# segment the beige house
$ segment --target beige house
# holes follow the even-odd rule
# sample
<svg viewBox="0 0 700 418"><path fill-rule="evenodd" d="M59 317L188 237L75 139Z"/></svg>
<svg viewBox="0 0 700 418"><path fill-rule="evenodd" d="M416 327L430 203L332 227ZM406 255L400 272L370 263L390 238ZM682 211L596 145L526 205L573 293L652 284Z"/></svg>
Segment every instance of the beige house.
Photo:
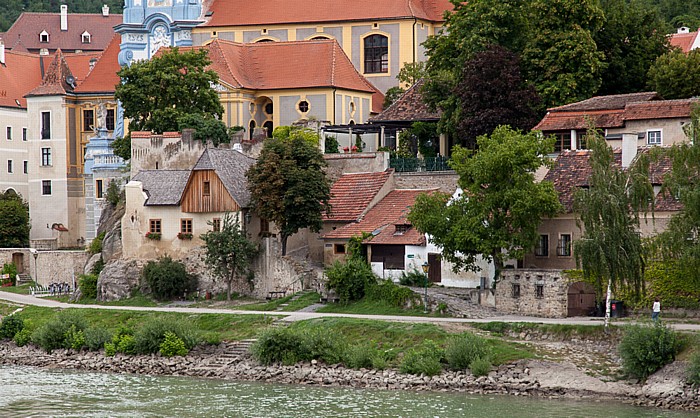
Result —
<svg viewBox="0 0 700 418"><path fill-rule="evenodd" d="M193 249L203 244L200 236L208 231L220 229L222 220L227 213L231 213L245 229L251 215L246 216L250 199L245 174L255 160L235 150L209 148L205 150L192 170L145 170L138 173L126 186L126 210L122 222L123 253L125 258L153 259L167 254L175 258L183 258Z"/></svg>

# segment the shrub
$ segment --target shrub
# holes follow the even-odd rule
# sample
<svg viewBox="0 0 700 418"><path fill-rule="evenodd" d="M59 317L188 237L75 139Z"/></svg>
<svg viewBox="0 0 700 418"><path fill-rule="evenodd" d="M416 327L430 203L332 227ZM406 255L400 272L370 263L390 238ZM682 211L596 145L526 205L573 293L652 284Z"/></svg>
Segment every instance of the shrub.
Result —
<svg viewBox="0 0 700 418"><path fill-rule="evenodd" d="M342 362L344 353L346 350L346 345L344 340L336 335L320 330L312 330L310 331L304 331L301 335L303 344L301 353L299 353L300 360L310 360L314 359L321 360L328 364L336 364Z"/></svg>
<svg viewBox="0 0 700 418"><path fill-rule="evenodd" d="M403 272L399 280L399 284L407 286L418 286L422 287L426 285L428 279L426 274L415 269L409 273Z"/></svg>
<svg viewBox="0 0 700 418"><path fill-rule="evenodd" d="M388 364L388 362L382 352L370 344L349 345L345 351L344 362L346 366L354 369L367 368L382 370L386 368Z"/></svg>
<svg viewBox="0 0 700 418"><path fill-rule="evenodd" d="M470 367L471 363L478 359L487 359L489 352L485 339L476 335L470 333L466 333L461 335L450 338L447 343L445 350L445 358L451 369L458 370L465 370Z"/></svg>
<svg viewBox="0 0 700 418"><path fill-rule="evenodd" d="M114 343L108 342L104 344L105 352L105 356L111 357L115 355L117 351L116 346Z"/></svg>
<svg viewBox="0 0 700 418"><path fill-rule="evenodd" d="M700 386L700 352L696 352L691 356L689 365L686 371L686 381L695 387Z"/></svg>
<svg viewBox="0 0 700 418"><path fill-rule="evenodd" d="M676 332L661 323L657 323L652 326L645 326L635 325L626 328L619 346L623 369L629 376L644 379L666 364L672 362L681 347L681 342Z"/></svg>
<svg viewBox="0 0 700 418"><path fill-rule="evenodd" d="M443 351L436 343L430 340L426 340L420 348L410 350L405 353L400 365L400 371L403 373L415 374L416 375L423 374L427 376L431 376L439 374L442 369L441 362Z"/></svg>
<svg viewBox="0 0 700 418"><path fill-rule="evenodd" d="M85 338L83 330L78 330L74 323L66 332L64 336L64 348L78 350L82 349L85 345Z"/></svg>
<svg viewBox="0 0 700 418"><path fill-rule="evenodd" d="M130 355L136 354L135 343L135 339L133 335L127 334L124 334L113 337L113 343L117 352Z"/></svg>
<svg viewBox="0 0 700 418"><path fill-rule="evenodd" d="M159 300L170 300L177 297L180 297L197 287L196 278L186 272L184 264L178 261L173 260L169 256L165 256L156 261L149 261L143 270L143 277L149 286L154 297Z"/></svg>
<svg viewBox="0 0 700 418"><path fill-rule="evenodd" d="M492 363L486 358L481 358L477 357L469 364L469 368L472 374L477 377L484 376L488 375L491 369Z"/></svg>
<svg viewBox="0 0 700 418"><path fill-rule="evenodd" d="M164 340L161 344L159 351L161 355L166 357L179 356L185 356L189 351L185 346L184 342L172 332L166 332Z"/></svg>
<svg viewBox="0 0 700 418"><path fill-rule="evenodd" d="M402 287L395 284L390 280L383 280L379 283L371 283L366 289L366 295L367 299L386 302L392 306L403 308L410 306L417 306L422 303L420 296L415 293L410 289L406 287Z"/></svg>
<svg viewBox="0 0 700 418"><path fill-rule="evenodd" d="M251 354L255 360L264 365L270 365L276 363L293 364L301 360L301 353L303 349L304 342L302 336L285 328L273 329L264 332L256 342L251 347Z"/></svg>
<svg viewBox="0 0 700 418"><path fill-rule="evenodd" d="M344 263L337 261L326 271L328 282L328 287L335 290L338 296L342 302L347 302L359 300L364 297L367 287L375 283L377 279L373 273L370 266L366 261L354 258L350 258Z"/></svg>
<svg viewBox="0 0 700 418"><path fill-rule="evenodd" d="M17 285L16 284L16 279L17 273L18 275L17 269L14 263L4 263L2 269L0 272L0 274L7 274L10 276L9 279L13 286Z"/></svg>
<svg viewBox="0 0 700 418"><path fill-rule="evenodd" d="M126 195L122 191L120 187L120 182L116 179L112 179L109 184L106 190L105 197L108 202L114 207L118 204L120 200L124 200Z"/></svg>
<svg viewBox="0 0 700 418"><path fill-rule="evenodd" d="M15 314L4 317L0 326L0 339L13 339L17 333L21 331L24 327L24 321L20 316Z"/></svg>
<svg viewBox="0 0 700 418"><path fill-rule="evenodd" d="M69 330L74 326L73 332L81 331L86 328L86 324L85 320L79 312L68 310L59 312L55 315L41 327L35 330L31 337L32 342L47 352L51 352L54 349L66 347L66 336Z"/></svg>
<svg viewBox="0 0 700 418"><path fill-rule="evenodd" d="M13 339L13 340L17 346L21 347L26 345L31 342L32 331L29 328L25 327L20 331L16 333Z"/></svg>
<svg viewBox="0 0 700 418"><path fill-rule="evenodd" d="M166 333L170 332L174 334L184 342L186 348L190 350L196 346L199 342L199 338L194 325L190 322L184 321L180 321L166 317L151 317L134 333L135 345L135 352L141 354L150 354L159 352L161 345L165 339Z"/></svg>
<svg viewBox="0 0 700 418"><path fill-rule="evenodd" d="M91 242L89 246L88 251L91 255L97 254L102 252L102 244L106 233L102 232L94 238Z"/></svg>
<svg viewBox="0 0 700 418"><path fill-rule="evenodd" d="M79 287L81 291L81 299L96 299L97 295L97 288L98 276L93 274L84 274L79 276Z"/></svg>
<svg viewBox="0 0 700 418"><path fill-rule="evenodd" d="M112 341L112 333L104 328L94 326L88 328L84 330L85 346L91 351L97 351L104 347L105 343Z"/></svg>
<svg viewBox="0 0 700 418"><path fill-rule="evenodd" d="M339 153L339 143L334 137L326 135L325 138L325 153L329 154L334 153Z"/></svg>

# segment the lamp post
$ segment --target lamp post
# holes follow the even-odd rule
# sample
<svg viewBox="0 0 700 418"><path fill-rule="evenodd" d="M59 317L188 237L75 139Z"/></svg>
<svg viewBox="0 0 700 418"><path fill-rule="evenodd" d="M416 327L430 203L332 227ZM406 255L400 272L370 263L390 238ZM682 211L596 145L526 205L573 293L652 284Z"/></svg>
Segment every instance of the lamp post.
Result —
<svg viewBox="0 0 700 418"><path fill-rule="evenodd" d="M427 296L428 274L430 266L426 260L421 266L424 273L424 313L427 313L427 302L428 304Z"/></svg>
<svg viewBox="0 0 700 418"><path fill-rule="evenodd" d="M37 286L38 286L38 273L37 264L38 254L38 250L34 249L30 249L30 253L33 255L35 263L35 277L34 279Z"/></svg>

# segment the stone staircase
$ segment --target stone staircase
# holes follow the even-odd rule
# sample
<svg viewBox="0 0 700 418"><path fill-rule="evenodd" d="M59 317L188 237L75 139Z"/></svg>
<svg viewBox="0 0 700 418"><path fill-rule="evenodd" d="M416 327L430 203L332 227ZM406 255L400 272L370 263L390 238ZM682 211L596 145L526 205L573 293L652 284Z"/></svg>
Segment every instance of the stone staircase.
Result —
<svg viewBox="0 0 700 418"><path fill-rule="evenodd" d="M285 308L283 307L289 306L289 303L297 300L303 296L314 292L311 290L304 290L300 292L299 292L292 297L287 303L283 303L279 305L276 309L276 311L281 311Z"/></svg>
<svg viewBox="0 0 700 418"><path fill-rule="evenodd" d="M35 282L34 281L30 275L26 273L21 273L17 275L17 284L18 286L24 284L31 283Z"/></svg>

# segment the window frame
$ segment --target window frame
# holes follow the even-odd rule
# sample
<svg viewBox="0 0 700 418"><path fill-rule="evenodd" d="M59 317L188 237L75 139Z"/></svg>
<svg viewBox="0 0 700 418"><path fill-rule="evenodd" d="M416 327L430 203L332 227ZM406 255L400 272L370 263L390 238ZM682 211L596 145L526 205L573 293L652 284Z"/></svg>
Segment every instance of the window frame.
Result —
<svg viewBox="0 0 700 418"><path fill-rule="evenodd" d="M511 298L515 298L514 299L520 298L521 294L521 287L519 283L511 283Z"/></svg>
<svg viewBox="0 0 700 418"><path fill-rule="evenodd" d="M544 284L540 283L536 283L535 286L535 298L538 299L543 299L544 297Z"/></svg>
<svg viewBox="0 0 700 418"><path fill-rule="evenodd" d="M568 233L559 234L559 239L558 239L556 252L558 257L572 257L572 234ZM565 244L564 237L569 237ZM564 246L566 243L566 247Z"/></svg>
<svg viewBox="0 0 700 418"><path fill-rule="evenodd" d="M554 152L563 152L561 151L571 150L572 138L570 130L565 132L555 132L550 135L555 136ZM565 147L565 143L566 145L568 141L568 147ZM568 135L568 140L567 139Z"/></svg>
<svg viewBox="0 0 700 418"><path fill-rule="evenodd" d="M162 219L158 218L152 218L154 219L149 219L149 233L154 233L161 234L162 232Z"/></svg>
<svg viewBox="0 0 700 418"><path fill-rule="evenodd" d="M28 140L28 128L24 127L22 129L22 141L25 142Z"/></svg>
<svg viewBox="0 0 700 418"><path fill-rule="evenodd" d="M341 254L343 255L347 254L346 252L347 244L343 243L334 243L333 246L333 253L337 255Z"/></svg>
<svg viewBox="0 0 700 418"><path fill-rule="evenodd" d="M211 182L209 181L203 181L202 192L202 196L207 197L211 196Z"/></svg>
<svg viewBox="0 0 700 418"><path fill-rule="evenodd" d="M534 255L537 257L549 257L549 234L539 234L539 238L534 250Z"/></svg>
<svg viewBox="0 0 700 418"><path fill-rule="evenodd" d="M14 139L13 138L12 126L6 126L6 140L10 141Z"/></svg>
<svg viewBox="0 0 700 418"><path fill-rule="evenodd" d="M7 170L8 174L13 174L14 172L14 164L12 159L8 159L7 162Z"/></svg>
<svg viewBox="0 0 700 418"><path fill-rule="evenodd" d="M51 167L52 165L52 151L51 147L41 147L41 166L44 167Z"/></svg>
<svg viewBox="0 0 700 418"><path fill-rule="evenodd" d="M24 174L28 174L28 160L23 160L23 172Z"/></svg>
<svg viewBox="0 0 700 418"><path fill-rule="evenodd" d="M41 195L44 196L51 196L52 194L52 180L41 180L41 187L42 187L41 191ZM48 189L48 194L47 192Z"/></svg>
<svg viewBox="0 0 700 418"><path fill-rule="evenodd" d="M105 120L105 128L109 131L114 131L115 129L115 120L116 122L115 113L115 109L106 109Z"/></svg>
<svg viewBox="0 0 700 418"><path fill-rule="evenodd" d="M100 199L104 198L104 184L102 179L96 179L95 182L95 192L94 194L96 199Z"/></svg>
<svg viewBox="0 0 700 418"><path fill-rule="evenodd" d="M51 111L42 111L40 114L41 134L40 136L42 140L51 140Z"/></svg>
<svg viewBox="0 0 700 418"><path fill-rule="evenodd" d="M375 32L371 32L362 38L362 73L366 75L390 75L390 58L389 54L390 48L390 39L389 34ZM380 42L374 42L379 38ZM383 45L385 40L386 45Z"/></svg>
<svg viewBox="0 0 700 418"><path fill-rule="evenodd" d="M663 143L663 130L659 128L660 129L649 129L646 131L647 145L662 145ZM652 133L654 134L658 133L658 142L651 142L650 136Z"/></svg>
<svg viewBox="0 0 700 418"><path fill-rule="evenodd" d="M180 221L180 233L185 234L192 234L193 232L193 219L191 218L181 218Z"/></svg>
<svg viewBox="0 0 700 418"><path fill-rule="evenodd" d="M221 230L221 218L213 218L212 221L212 231L215 232L220 232Z"/></svg>
<svg viewBox="0 0 700 418"><path fill-rule="evenodd" d="M44 30L39 34L40 39L40 43L49 43L50 41L50 36L48 32Z"/></svg>
<svg viewBox="0 0 700 418"><path fill-rule="evenodd" d="M94 109L84 109L83 112L83 130L84 132L88 132L93 130L95 126L95 114Z"/></svg>

